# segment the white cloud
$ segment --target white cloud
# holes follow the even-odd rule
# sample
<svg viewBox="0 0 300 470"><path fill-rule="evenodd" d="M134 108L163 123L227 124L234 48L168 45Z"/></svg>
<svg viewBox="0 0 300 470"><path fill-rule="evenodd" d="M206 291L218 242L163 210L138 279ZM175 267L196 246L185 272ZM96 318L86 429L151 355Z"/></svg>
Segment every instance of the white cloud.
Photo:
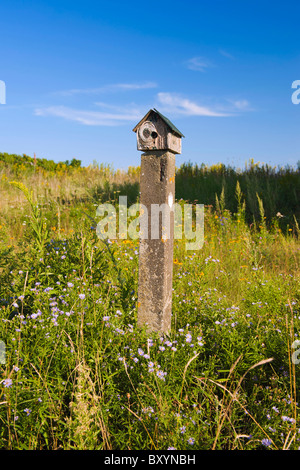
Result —
<svg viewBox="0 0 300 470"><path fill-rule="evenodd" d="M176 94L170 93L158 93L157 98L158 96L159 103L164 106L163 110L167 112L189 116L204 116L219 117L232 115L227 112L222 112L218 111L206 106L202 106Z"/></svg>
<svg viewBox="0 0 300 470"><path fill-rule="evenodd" d="M109 113L98 111L89 111L76 109L64 106L51 106L53 107L41 108L35 108L35 115L40 116L53 116L63 118L67 120L78 122L85 125L92 126L110 126L119 125L125 121L136 121L140 120L142 116L137 110L125 111L117 113Z"/></svg>
<svg viewBox="0 0 300 470"><path fill-rule="evenodd" d="M247 99L227 99L227 102L231 104L226 108L229 110L236 113L237 112L242 112L242 111L246 112L255 110L253 108Z"/></svg>
<svg viewBox="0 0 300 470"><path fill-rule="evenodd" d="M210 61L205 58L201 57L193 57L185 62L187 68L191 70L204 72L206 69L214 66Z"/></svg>
<svg viewBox="0 0 300 470"><path fill-rule="evenodd" d="M240 110L244 110L249 109L249 104L248 100L244 99L240 99L242 100L237 100L233 102L233 106L234 105L236 109Z"/></svg>
<svg viewBox="0 0 300 470"><path fill-rule="evenodd" d="M95 102L93 106L97 106L96 110L90 110L80 109L62 105L45 107L36 107L34 111L36 116L52 116L75 122L89 126L115 126L120 125L126 122L137 122L143 117L145 110L132 103L127 106L121 106L114 104L102 102ZM161 92L156 95L156 107L164 113L179 116L194 116L221 117L232 116L251 110L248 100L244 99L227 99L223 105L213 106L202 105L178 94L167 92Z"/></svg>
<svg viewBox="0 0 300 470"><path fill-rule="evenodd" d="M221 49L220 48L219 53L222 55L227 58L231 60L235 60L235 57L227 51L223 49Z"/></svg>
<svg viewBox="0 0 300 470"><path fill-rule="evenodd" d="M56 95L67 96L77 95L82 94L99 94L109 92L127 91L157 88L157 83L148 81L150 82L138 83L126 83L110 84L95 88L73 89L63 91L55 92Z"/></svg>

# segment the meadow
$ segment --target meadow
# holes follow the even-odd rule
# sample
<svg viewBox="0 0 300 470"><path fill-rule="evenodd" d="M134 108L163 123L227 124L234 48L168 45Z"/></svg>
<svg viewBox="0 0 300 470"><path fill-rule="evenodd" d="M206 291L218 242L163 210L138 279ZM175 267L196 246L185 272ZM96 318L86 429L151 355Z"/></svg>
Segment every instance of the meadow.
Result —
<svg viewBox="0 0 300 470"><path fill-rule="evenodd" d="M31 449L185 450L294 450L300 448L300 429L298 416L300 351L299 271L300 263L300 170L288 167L276 169L250 161L241 171L221 165L212 166L183 164L176 171L176 201L205 204L204 246L198 252L185 251L185 239L174 241L174 260L172 329L169 335L150 334L136 327L138 266L138 243L135 239L99 241L95 229L96 208L101 202L110 201L118 205L118 195L127 195L129 205L139 200L139 168L131 167L127 170L114 170L110 165L98 164L82 167L79 160L59 163L23 156L0 154L0 340L5 347L0 356L0 449Z"/></svg>

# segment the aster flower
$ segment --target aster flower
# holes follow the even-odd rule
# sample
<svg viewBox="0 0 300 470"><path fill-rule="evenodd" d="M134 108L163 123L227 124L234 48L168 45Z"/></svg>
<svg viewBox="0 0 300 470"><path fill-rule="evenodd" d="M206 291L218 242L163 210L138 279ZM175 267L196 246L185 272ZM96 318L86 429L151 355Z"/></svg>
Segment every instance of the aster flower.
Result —
<svg viewBox="0 0 300 470"><path fill-rule="evenodd" d="M12 380L9 378L4 380L3 379L3 384L5 388L9 388L12 384Z"/></svg>
<svg viewBox="0 0 300 470"><path fill-rule="evenodd" d="M193 445L194 445L195 441L195 439L191 437L187 440L188 444Z"/></svg>
<svg viewBox="0 0 300 470"><path fill-rule="evenodd" d="M272 441L269 439L266 438L262 439L261 443L266 447L268 447L272 445Z"/></svg>
<svg viewBox="0 0 300 470"><path fill-rule="evenodd" d="M192 337L190 333L189 333L187 334L186 335L186 342L190 343L192 341Z"/></svg>
<svg viewBox="0 0 300 470"><path fill-rule="evenodd" d="M156 374L158 378L163 379L161 380L165 380L164 376L167 374L163 372L164 371L158 370Z"/></svg>

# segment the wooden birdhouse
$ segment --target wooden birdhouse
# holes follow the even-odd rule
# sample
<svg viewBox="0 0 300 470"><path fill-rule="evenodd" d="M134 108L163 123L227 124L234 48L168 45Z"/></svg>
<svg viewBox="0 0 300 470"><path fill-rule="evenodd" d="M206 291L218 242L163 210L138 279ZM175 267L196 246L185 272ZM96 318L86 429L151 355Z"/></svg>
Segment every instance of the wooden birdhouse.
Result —
<svg viewBox="0 0 300 470"><path fill-rule="evenodd" d="M181 154L181 138L185 136L164 116L154 108L150 110L134 128L133 130L137 135L137 149L142 151L157 150L163 150L172 152L176 154Z"/></svg>

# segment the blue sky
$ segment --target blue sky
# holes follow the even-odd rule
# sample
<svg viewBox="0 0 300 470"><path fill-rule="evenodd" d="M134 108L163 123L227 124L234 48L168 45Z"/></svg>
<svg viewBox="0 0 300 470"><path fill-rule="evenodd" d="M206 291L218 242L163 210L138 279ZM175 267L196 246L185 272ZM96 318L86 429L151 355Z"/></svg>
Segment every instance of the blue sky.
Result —
<svg viewBox="0 0 300 470"><path fill-rule="evenodd" d="M32 1L11 0L0 4L1 55L0 78L6 85L6 104L0 104L0 152L25 154L60 161L78 157L84 166L94 162L112 164L116 169L140 164L140 153L136 148L136 136L131 130L149 109L155 107L169 118L184 135L182 153L176 157L177 166L184 162L212 164L220 162L242 168L248 160L274 165L296 165L300 158L300 106L292 103L292 82L300 79L300 5L299 1L233 0L144 2L140 1Z"/></svg>

